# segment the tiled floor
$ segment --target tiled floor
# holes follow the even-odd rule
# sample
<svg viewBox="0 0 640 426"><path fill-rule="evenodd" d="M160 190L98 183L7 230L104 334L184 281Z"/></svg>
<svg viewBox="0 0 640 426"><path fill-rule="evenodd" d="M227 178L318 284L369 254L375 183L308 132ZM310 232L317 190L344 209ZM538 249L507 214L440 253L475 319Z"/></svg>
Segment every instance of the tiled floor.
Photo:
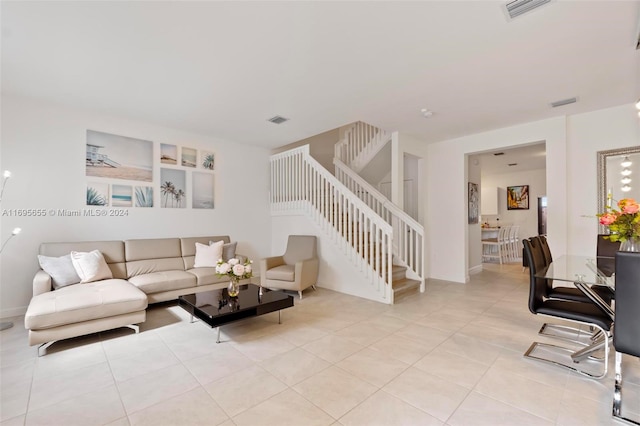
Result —
<svg viewBox="0 0 640 426"><path fill-rule="evenodd" d="M138 335L123 329L56 343L39 359L35 347L29 347L20 318L15 318L16 327L0 332L1 426L18 425L289 425L596 425L619 424L611 419L612 370L604 381L590 380L555 367L522 358L544 320L527 311L528 275L517 265L490 265L465 285L430 280L426 293L405 297L392 307L325 290L306 291L303 300L282 313L283 323L279 326L276 313L223 327L221 344L215 344L215 332L202 323L190 323L188 314L175 305L151 307ZM640 361L626 357L625 409L640 417Z"/></svg>

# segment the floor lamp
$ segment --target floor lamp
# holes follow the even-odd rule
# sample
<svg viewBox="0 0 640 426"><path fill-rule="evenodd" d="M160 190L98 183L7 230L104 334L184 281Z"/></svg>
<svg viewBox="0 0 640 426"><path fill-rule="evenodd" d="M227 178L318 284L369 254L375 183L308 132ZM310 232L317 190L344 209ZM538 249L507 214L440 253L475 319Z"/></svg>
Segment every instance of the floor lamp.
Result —
<svg viewBox="0 0 640 426"><path fill-rule="evenodd" d="M1 202L7 180L11 177L11 171L5 170L3 174L3 179L2 186L0 190L0 202ZM15 228L12 232L10 236L4 241L0 247L0 252L1 254L7 244L13 237L17 235L21 232L21 228ZM0 330L4 330L13 327L14 324L11 322L0 322Z"/></svg>

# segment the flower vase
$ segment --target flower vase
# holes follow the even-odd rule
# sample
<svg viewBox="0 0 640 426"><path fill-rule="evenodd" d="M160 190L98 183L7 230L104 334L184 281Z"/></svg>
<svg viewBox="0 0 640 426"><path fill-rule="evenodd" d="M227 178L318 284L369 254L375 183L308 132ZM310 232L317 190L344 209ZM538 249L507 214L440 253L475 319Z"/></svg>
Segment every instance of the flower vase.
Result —
<svg viewBox="0 0 640 426"><path fill-rule="evenodd" d="M620 246L619 251L638 252L640 252L640 240L632 238L629 238L621 243Z"/></svg>
<svg viewBox="0 0 640 426"><path fill-rule="evenodd" d="M228 288L228 293L230 297L237 297L239 293L239 280L233 277L230 281Z"/></svg>

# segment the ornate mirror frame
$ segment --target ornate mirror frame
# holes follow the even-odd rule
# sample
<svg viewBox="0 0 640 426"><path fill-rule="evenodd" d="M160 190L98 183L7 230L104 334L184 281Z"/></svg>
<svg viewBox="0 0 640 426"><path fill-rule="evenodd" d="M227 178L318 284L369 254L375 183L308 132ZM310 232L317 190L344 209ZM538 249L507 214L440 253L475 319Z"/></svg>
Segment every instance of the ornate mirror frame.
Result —
<svg viewBox="0 0 640 426"><path fill-rule="evenodd" d="M607 159L610 157L616 157L640 153L640 146L635 146L631 147L601 151L597 151L598 185L598 212L600 213L604 212L607 198ZM605 227L600 224L600 233L605 233Z"/></svg>

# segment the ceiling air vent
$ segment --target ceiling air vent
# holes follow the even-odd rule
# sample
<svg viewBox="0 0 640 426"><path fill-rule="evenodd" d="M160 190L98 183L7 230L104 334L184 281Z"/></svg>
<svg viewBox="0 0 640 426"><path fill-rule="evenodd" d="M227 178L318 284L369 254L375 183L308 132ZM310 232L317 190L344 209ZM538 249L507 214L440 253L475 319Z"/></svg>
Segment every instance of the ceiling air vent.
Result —
<svg viewBox="0 0 640 426"><path fill-rule="evenodd" d="M268 121L276 124L281 124L289 120L290 119L280 116L275 116L269 119L268 120Z"/></svg>
<svg viewBox="0 0 640 426"><path fill-rule="evenodd" d="M570 104L577 102L577 98L575 97L571 98L570 98L557 101L551 103L551 106L554 108Z"/></svg>
<svg viewBox="0 0 640 426"><path fill-rule="evenodd" d="M550 2L552 0L517 0L509 2L505 6L506 10L511 20L512 19L523 14L539 7L545 4Z"/></svg>
<svg viewBox="0 0 640 426"><path fill-rule="evenodd" d="M519 164L517 163L509 163L508 166L511 167L516 166Z"/></svg>
<svg viewBox="0 0 640 426"><path fill-rule="evenodd" d="M504 155L504 152L499 152L492 154L495 156L499 156Z"/></svg>

